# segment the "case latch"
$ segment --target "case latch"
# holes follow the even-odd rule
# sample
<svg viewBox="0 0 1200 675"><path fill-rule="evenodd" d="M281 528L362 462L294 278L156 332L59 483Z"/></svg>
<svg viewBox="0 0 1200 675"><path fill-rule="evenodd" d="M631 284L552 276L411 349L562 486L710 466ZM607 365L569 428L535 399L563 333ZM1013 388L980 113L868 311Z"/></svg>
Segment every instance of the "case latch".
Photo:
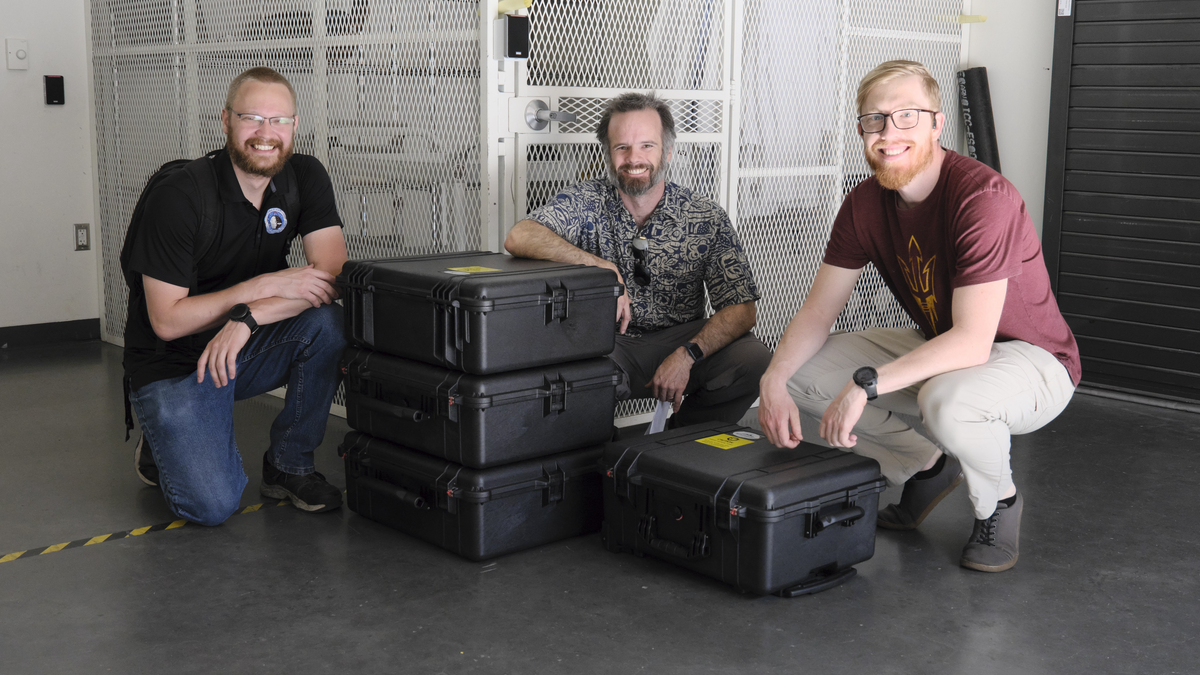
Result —
<svg viewBox="0 0 1200 675"><path fill-rule="evenodd" d="M567 288L558 287L550 289L550 303L546 309L546 316L545 323L548 324L554 321L562 321L568 318L569 308L568 292Z"/></svg>
<svg viewBox="0 0 1200 675"><path fill-rule="evenodd" d="M562 412L565 408L566 381L560 380L547 381L545 385L550 393L544 402L544 416L548 416L552 413Z"/></svg>
<svg viewBox="0 0 1200 675"><path fill-rule="evenodd" d="M562 501L564 494L564 487L566 479L565 472L560 468L545 474L546 487L543 491L542 505L546 506L552 503Z"/></svg>
<svg viewBox="0 0 1200 675"><path fill-rule="evenodd" d="M459 497L461 496L462 490L454 484L457 477L448 481L444 481L440 479L436 482L436 495L438 508L446 511L450 514L458 514Z"/></svg>

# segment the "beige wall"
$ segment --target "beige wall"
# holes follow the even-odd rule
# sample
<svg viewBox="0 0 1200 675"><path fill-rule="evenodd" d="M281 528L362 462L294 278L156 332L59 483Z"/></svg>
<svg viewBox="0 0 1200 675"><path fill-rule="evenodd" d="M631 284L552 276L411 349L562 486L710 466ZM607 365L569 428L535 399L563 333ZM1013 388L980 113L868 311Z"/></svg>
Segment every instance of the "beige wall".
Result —
<svg viewBox="0 0 1200 675"><path fill-rule="evenodd" d="M967 67L983 66L987 68L1003 174L1016 186L1024 198L1035 227L1041 232L1043 214L1047 137L1049 114L1051 71L1056 3L1044 0L970 0L969 13L988 17L985 23L970 25Z"/></svg>
<svg viewBox="0 0 1200 675"><path fill-rule="evenodd" d="M92 173L91 114L88 85L84 0L0 1L0 48L5 37L28 40L30 69L9 71L0 59L0 327L98 318L99 314L96 237ZM63 75L66 105L50 107L44 103L43 75ZM93 250L84 252L74 251L73 223L91 223Z"/></svg>

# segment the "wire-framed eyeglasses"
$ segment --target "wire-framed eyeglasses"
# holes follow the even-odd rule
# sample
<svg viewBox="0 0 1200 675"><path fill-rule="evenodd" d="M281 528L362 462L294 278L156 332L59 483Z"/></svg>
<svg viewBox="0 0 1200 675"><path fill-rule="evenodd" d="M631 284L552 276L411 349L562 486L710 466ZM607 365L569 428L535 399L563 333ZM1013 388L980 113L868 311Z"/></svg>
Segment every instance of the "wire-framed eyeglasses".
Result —
<svg viewBox="0 0 1200 675"><path fill-rule="evenodd" d="M638 236L631 239L631 245L633 256L635 261L634 272L634 279L640 286L647 286L651 281L649 269L646 263L648 248L648 240L643 236Z"/></svg>
<svg viewBox="0 0 1200 675"><path fill-rule="evenodd" d="M230 110L231 113L236 116L241 124L248 127L262 127L264 123L268 123L273 127L277 127L283 129L289 129L294 126L296 119L294 116L281 116L268 118L260 115L248 113L240 113Z"/></svg>
<svg viewBox="0 0 1200 675"><path fill-rule="evenodd" d="M921 112L935 115L936 111L921 109L900 109L889 114L877 113L869 113L858 116L857 120L864 133L877 133L884 130L887 121L890 117L894 128L901 130L914 128L918 124Z"/></svg>

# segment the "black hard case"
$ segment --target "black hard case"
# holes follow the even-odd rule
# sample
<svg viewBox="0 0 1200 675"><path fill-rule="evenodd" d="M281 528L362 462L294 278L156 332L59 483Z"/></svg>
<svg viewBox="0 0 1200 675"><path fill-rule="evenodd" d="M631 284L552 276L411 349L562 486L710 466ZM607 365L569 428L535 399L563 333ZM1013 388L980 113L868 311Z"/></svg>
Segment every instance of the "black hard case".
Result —
<svg viewBox="0 0 1200 675"><path fill-rule="evenodd" d="M617 300L623 291L614 272L602 268L511 257L500 253L470 252L347 262L338 278L345 300L346 335L358 344L378 351L476 374L489 374L605 355L613 351ZM486 267L500 271L461 273L452 268Z"/></svg>
<svg viewBox="0 0 1200 675"><path fill-rule="evenodd" d="M481 469L609 441L612 435L616 387L621 378L619 370L607 356L491 375L472 375L350 346L344 353L341 367L345 377L347 423L354 429L473 468Z"/></svg>
<svg viewBox="0 0 1200 675"><path fill-rule="evenodd" d="M348 433L339 451L345 462L348 505L354 512L436 545L471 560L482 560L593 532L599 528L602 508L597 462L603 446L595 446L484 470L471 469L356 432Z"/></svg>
<svg viewBox="0 0 1200 675"><path fill-rule="evenodd" d="M824 590L854 575L852 566L873 556L879 493L886 487L876 461L841 451L803 443L795 449L777 449L761 435L737 425L709 423L606 445L600 464L604 477L604 521L601 532L607 549L655 556L756 594L798 595ZM736 432L758 438L749 444L724 449L705 444L699 440Z"/></svg>

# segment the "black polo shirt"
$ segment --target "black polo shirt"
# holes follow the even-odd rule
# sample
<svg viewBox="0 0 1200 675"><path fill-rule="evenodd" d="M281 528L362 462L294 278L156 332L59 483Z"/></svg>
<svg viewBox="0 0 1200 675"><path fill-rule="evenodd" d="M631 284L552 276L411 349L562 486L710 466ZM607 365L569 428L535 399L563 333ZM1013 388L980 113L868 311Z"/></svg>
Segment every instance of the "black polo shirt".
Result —
<svg viewBox="0 0 1200 675"><path fill-rule="evenodd" d="M287 171L275 176L266 190L261 208L256 209L244 196L226 150L213 157L223 210L213 243L198 262L196 294L214 293L256 276L285 268L293 239L327 227L341 227L329 174L315 157L296 154L289 160L298 184L299 212L289 213L285 202ZM133 246L129 266L137 278L131 290L125 336L124 367L134 390L155 381L194 373L200 355L219 327L165 343L161 349L148 317L141 274L185 289L192 285L193 246L201 214L201 197L184 171L178 171L154 188L147 198L143 219Z"/></svg>

